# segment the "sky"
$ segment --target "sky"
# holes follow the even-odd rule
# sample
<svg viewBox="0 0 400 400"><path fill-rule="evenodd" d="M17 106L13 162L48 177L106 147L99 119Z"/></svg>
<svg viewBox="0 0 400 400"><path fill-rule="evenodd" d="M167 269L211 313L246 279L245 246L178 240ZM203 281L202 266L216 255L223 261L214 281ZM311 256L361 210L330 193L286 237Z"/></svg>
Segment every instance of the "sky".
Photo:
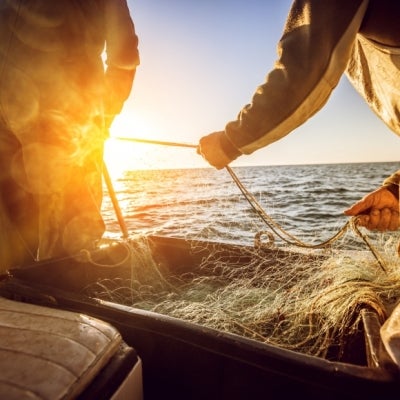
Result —
<svg viewBox="0 0 400 400"><path fill-rule="evenodd" d="M121 113L116 119L111 129L112 135L196 145L201 137L212 132L223 130L226 123L235 118L242 107L249 103L257 86L263 83L267 74L272 68L277 57L276 48L292 1L284 0L128 0L128 4L138 37L141 63L138 67L132 92ZM400 138L388 129L366 105L344 76L324 108L316 115L283 139L250 155L243 155L233 162L230 166L255 165L272 165L398 161L400 152ZM114 140L109 140L106 156L115 167L118 163L123 168L199 168L210 166L191 148L178 148Z"/></svg>

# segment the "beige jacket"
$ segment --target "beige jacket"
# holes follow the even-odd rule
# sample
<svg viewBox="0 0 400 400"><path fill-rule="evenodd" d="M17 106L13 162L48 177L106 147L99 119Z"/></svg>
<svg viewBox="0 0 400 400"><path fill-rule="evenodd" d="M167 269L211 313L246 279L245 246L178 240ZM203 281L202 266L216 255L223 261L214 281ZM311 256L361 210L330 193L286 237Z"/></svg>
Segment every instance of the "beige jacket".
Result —
<svg viewBox="0 0 400 400"><path fill-rule="evenodd" d="M283 34L278 46L278 59L273 70L267 75L265 83L258 87L251 102L241 110L236 120L229 122L221 139L223 150L233 159L241 154L249 154L280 139L305 122L324 106L343 74L346 74L353 85L364 98L373 111L380 117L391 130L400 136L400 48L384 46L365 37L360 31L369 4L368 0L295 0L292 5ZM392 178L391 182L399 182L399 174Z"/></svg>

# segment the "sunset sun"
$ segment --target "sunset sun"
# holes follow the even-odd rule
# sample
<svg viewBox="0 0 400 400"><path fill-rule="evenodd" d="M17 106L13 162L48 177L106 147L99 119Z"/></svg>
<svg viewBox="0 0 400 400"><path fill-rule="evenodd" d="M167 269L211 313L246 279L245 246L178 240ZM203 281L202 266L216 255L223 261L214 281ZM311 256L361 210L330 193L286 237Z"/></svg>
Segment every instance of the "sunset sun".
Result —
<svg viewBox="0 0 400 400"><path fill-rule="evenodd" d="M157 168L156 164L151 166L149 162L154 163L154 153L155 149L152 149L150 145L143 144L138 142L121 139L126 138L132 138L132 139L145 137L151 135L152 124L145 120L130 112L129 114L122 114L116 117L110 129L110 137L106 142L104 159L111 175L117 176L127 170Z"/></svg>

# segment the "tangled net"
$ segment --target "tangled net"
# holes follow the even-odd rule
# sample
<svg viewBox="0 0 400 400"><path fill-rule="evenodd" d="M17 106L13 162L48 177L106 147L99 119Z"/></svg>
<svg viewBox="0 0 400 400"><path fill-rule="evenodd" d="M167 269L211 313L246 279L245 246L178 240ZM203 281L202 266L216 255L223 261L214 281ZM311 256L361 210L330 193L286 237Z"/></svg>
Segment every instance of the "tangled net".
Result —
<svg viewBox="0 0 400 400"><path fill-rule="evenodd" d="M374 310L383 323L400 296L400 278L399 259L396 246L398 238L392 235L388 238L381 233L376 246L385 265L384 270L369 252L334 251L329 254L275 250L242 249L239 253L228 255L217 249L211 247L206 256L202 256L198 265L177 271L168 263L155 259L147 239L138 237L129 242L129 276L103 280L86 288L88 294L106 300L174 317L183 320L306 354L328 358L333 347L339 355L344 353L347 338L358 333L361 317L360 310L366 308ZM204 250L204 243L192 242L192 253Z"/></svg>

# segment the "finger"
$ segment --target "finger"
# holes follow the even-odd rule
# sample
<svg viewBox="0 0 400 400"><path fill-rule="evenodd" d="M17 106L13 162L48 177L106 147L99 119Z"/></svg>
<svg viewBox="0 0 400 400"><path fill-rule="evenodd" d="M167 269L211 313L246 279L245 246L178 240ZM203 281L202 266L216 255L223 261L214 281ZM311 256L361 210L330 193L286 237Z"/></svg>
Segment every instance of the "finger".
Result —
<svg viewBox="0 0 400 400"><path fill-rule="evenodd" d="M381 214L380 210L374 208L370 210L369 217L369 221L366 227L371 230L378 229L379 224L380 222Z"/></svg>
<svg viewBox="0 0 400 400"><path fill-rule="evenodd" d="M380 210L380 218L378 222L377 229L380 231L388 231L391 223L392 215L392 211L388 208L382 208L384 209Z"/></svg>
<svg viewBox="0 0 400 400"><path fill-rule="evenodd" d="M346 210L344 211L345 215L352 216L356 216L366 211L369 207L366 206L365 202L361 201L359 202L358 202Z"/></svg>
<svg viewBox="0 0 400 400"><path fill-rule="evenodd" d="M400 216L398 212L393 210L391 212L391 218L388 230L394 231L400 228Z"/></svg>

